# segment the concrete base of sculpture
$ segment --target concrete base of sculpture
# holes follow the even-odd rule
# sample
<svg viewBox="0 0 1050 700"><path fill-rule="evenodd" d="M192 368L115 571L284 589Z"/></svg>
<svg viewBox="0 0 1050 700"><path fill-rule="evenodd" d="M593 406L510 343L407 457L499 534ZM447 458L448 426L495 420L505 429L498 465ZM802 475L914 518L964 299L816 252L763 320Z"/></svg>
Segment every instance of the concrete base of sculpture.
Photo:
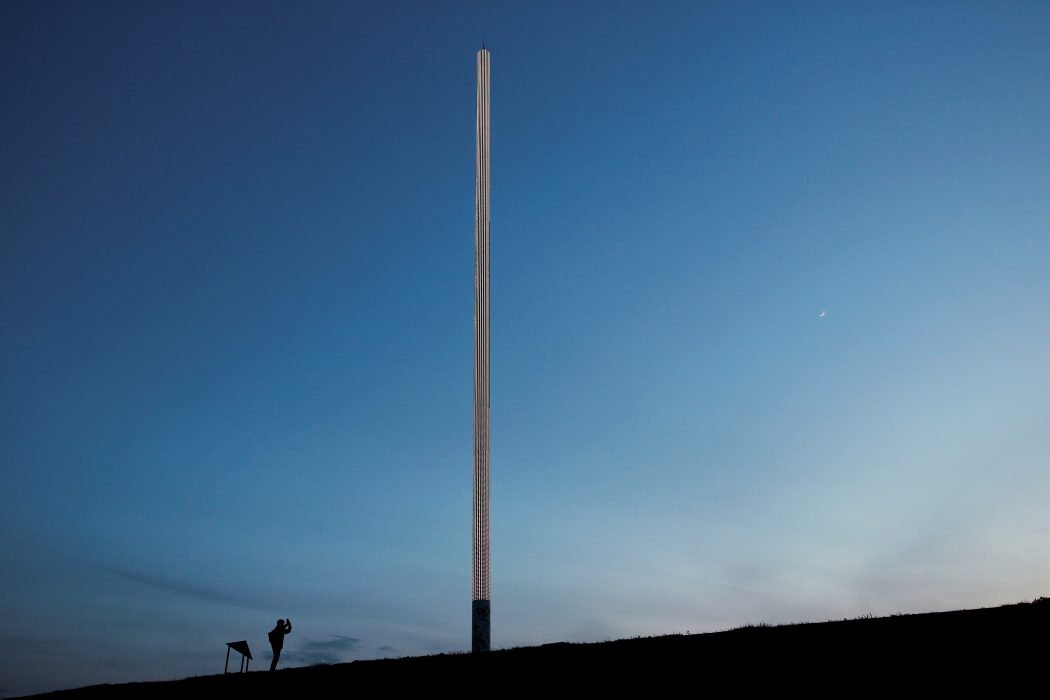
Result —
<svg viewBox="0 0 1050 700"><path fill-rule="evenodd" d="M472 604L472 653L480 653L490 651L490 601L486 600L475 600Z"/></svg>

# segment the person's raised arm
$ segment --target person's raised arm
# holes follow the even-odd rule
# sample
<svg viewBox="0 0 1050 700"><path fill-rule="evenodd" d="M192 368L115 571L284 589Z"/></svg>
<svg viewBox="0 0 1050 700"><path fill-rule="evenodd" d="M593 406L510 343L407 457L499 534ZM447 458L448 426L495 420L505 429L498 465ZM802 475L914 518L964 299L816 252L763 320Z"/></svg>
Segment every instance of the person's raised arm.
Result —
<svg viewBox="0 0 1050 700"><path fill-rule="evenodd" d="M285 631L286 633L290 633L292 629L292 625L290 619L286 618Z"/></svg>

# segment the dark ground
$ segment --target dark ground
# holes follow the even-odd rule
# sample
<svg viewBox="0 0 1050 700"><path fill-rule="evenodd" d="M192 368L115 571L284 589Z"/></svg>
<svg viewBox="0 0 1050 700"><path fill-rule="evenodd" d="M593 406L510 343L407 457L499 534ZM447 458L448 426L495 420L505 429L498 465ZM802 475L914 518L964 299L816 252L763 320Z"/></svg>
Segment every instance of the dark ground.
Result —
<svg viewBox="0 0 1050 700"><path fill-rule="evenodd" d="M495 651L485 655L449 654L309 667L189 678L177 681L92 686L34 696L40 698L150 698L309 697L425 694L441 697L453 694L487 697L605 693L655 695L751 694L761 692L847 697L872 693L899 695L961 693L1015 697L1040 695L1046 690L1050 657L1050 597L1032 602L982 609L776 626L750 626L724 632L642 638L587 644L562 643Z"/></svg>

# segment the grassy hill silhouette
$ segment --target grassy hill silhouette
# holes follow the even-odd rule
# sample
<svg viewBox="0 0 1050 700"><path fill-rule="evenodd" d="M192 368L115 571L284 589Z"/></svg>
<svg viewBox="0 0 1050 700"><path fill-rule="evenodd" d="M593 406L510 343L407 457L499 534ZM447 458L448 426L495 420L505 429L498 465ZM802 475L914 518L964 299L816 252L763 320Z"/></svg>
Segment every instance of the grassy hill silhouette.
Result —
<svg viewBox="0 0 1050 700"><path fill-rule="evenodd" d="M897 694L964 692L989 692L1010 697L1045 685L1050 624L1050 597L992 608L771 626L759 623L721 632L626 639L596 643L559 643L499 650L482 655L460 653L368 661L213 676L202 676L173 681L92 686L31 696L55 698L222 697L328 697L334 694L465 694L496 697L530 695L554 696L601 693L657 695L736 694L799 692L841 696L863 695L872 690Z"/></svg>

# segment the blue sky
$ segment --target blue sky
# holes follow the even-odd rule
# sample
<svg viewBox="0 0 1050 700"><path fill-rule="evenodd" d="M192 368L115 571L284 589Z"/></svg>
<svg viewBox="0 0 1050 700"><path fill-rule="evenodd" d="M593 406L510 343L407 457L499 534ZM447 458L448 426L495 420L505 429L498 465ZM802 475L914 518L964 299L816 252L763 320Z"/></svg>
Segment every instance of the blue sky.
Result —
<svg viewBox="0 0 1050 700"><path fill-rule="evenodd" d="M221 671L227 641L247 638L262 668L274 619L291 617L284 666L469 649L475 53L483 37L492 54L492 494L494 647L728 628L740 624L977 607L1032 599L1050 592L1050 310L1050 7L1045 3L465 3L144 3L0 3L0 555L0 696L101 682L175 678Z"/></svg>

